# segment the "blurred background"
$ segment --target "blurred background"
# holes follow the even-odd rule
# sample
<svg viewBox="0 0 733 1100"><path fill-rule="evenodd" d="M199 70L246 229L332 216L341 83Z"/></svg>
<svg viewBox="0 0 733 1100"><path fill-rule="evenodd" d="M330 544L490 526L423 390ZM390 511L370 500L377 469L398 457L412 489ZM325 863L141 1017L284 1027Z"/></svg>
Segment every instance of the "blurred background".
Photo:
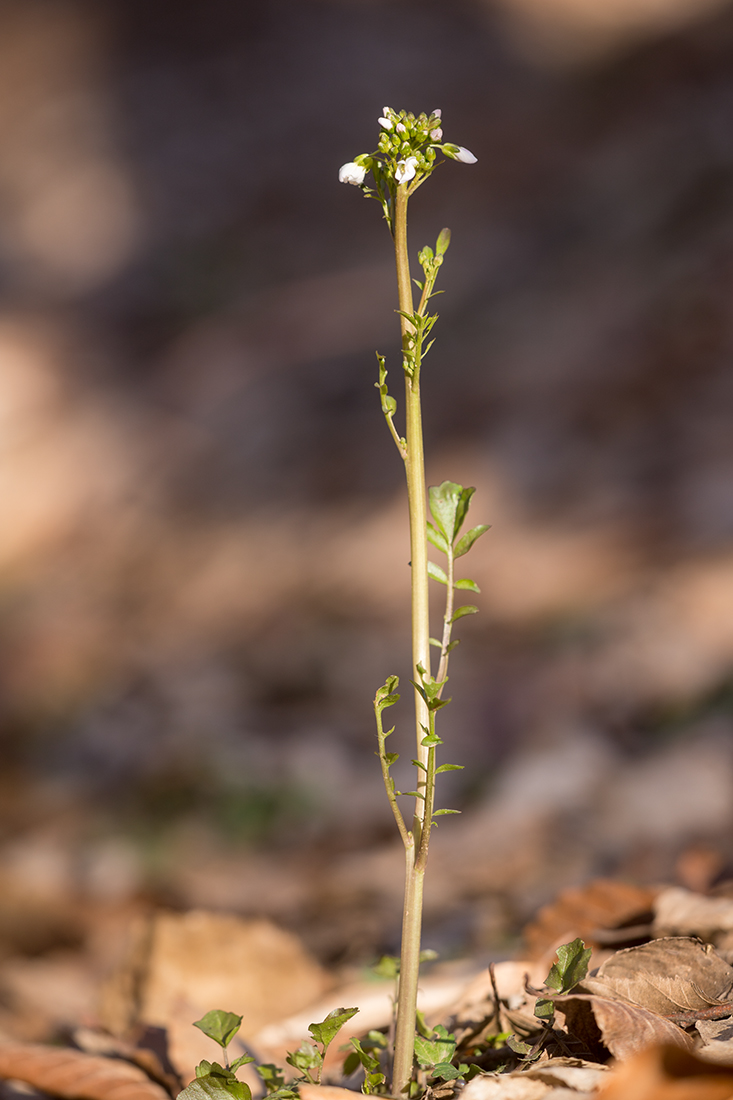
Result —
<svg viewBox="0 0 733 1100"><path fill-rule="evenodd" d="M445 136L477 154L475 167L448 162L411 203L411 253L451 227L436 345L424 368L428 479L476 485L471 519L493 525L466 561L482 589L479 615L460 622L442 734L464 771L445 776L440 801L464 812L440 823L428 887L425 942L449 954L502 949L555 890L602 874L707 887L729 869L733 812L733 313L733 6L721 0L185 0L1 0L0 5L0 708L0 957L3 1012L23 993L18 960L52 960L82 943L89 918L146 905L203 906L277 918L326 963L365 960L398 944L402 857L377 769L371 698L389 673L409 679L407 528L402 467L378 409L375 349L385 354L396 394L399 365L391 243L378 206L336 180L339 165L376 145L381 106L443 112ZM395 716L404 760L413 754L408 698Z"/></svg>

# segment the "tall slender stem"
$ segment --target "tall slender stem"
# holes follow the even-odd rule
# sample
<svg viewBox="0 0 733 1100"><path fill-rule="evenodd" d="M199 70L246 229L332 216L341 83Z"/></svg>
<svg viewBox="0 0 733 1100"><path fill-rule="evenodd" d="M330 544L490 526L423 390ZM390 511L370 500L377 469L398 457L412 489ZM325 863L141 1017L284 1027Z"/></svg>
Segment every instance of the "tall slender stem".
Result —
<svg viewBox="0 0 733 1100"><path fill-rule="evenodd" d="M406 405L406 449L405 462L410 523L412 634L412 674L419 683L418 665L430 672L426 492L420 390L420 359L410 359L409 352L414 328L405 316L401 316ZM416 866L416 852L422 850L423 829L430 826L425 820L425 800L418 798L415 805L411 843L406 846L406 871L399 987L392 1088L395 1095L400 1096L407 1091L412 1073L420 950L424 859L419 870ZM401 184L396 187L394 234L399 300L399 307L403 314L412 315L414 309L407 243L407 185ZM415 690L416 742L416 757L427 769L428 751L422 744L429 721L428 710L422 697ZM417 790L424 795L426 771L419 770Z"/></svg>

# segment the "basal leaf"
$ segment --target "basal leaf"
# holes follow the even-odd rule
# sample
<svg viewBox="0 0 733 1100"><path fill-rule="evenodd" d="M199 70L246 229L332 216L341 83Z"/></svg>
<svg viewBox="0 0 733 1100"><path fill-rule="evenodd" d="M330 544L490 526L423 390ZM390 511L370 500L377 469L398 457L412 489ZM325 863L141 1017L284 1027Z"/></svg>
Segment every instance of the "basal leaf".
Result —
<svg viewBox="0 0 733 1100"><path fill-rule="evenodd" d="M212 1010L204 1015L200 1020L194 1022L194 1025L210 1038L219 1044L222 1048L226 1048L237 1033L241 1025L242 1016L220 1010Z"/></svg>
<svg viewBox="0 0 733 1100"><path fill-rule="evenodd" d="M246 1083L238 1081L234 1076L227 1078L217 1075L209 1074L195 1079L178 1094L177 1100L251 1100L251 1090Z"/></svg>
<svg viewBox="0 0 733 1100"><path fill-rule="evenodd" d="M337 1008L328 1013L324 1020L318 1023L310 1024L308 1029L315 1040L323 1045L324 1053L335 1036L348 1020L358 1013L359 1008Z"/></svg>
<svg viewBox="0 0 733 1100"><path fill-rule="evenodd" d="M592 952L592 948L586 948L582 939L577 938L573 941L557 948L557 962L553 963L546 980L546 984L560 993L567 993L586 976L589 962Z"/></svg>

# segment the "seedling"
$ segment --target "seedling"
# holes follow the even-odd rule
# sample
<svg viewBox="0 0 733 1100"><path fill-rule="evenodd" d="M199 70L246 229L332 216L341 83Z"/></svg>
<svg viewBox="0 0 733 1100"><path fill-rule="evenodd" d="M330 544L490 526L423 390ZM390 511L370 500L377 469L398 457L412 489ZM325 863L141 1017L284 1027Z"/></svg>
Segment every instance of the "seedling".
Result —
<svg viewBox="0 0 733 1100"><path fill-rule="evenodd" d="M415 790L398 792L389 771L400 754L386 750L386 742L395 729L384 730L382 712L399 701L398 677L392 674L377 692L374 702L379 755L386 792L405 850L406 868L394 1057L391 1084L393 1095L408 1094L414 1074L417 994L420 957L423 887L431 833L436 817L458 811L435 807L436 776L461 767L455 764L437 764L437 750L443 743L436 731L436 715L450 700L441 697L448 678L449 655L458 641L452 638L453 625L461 618L478 610L472 603L455 607L455 590L480 591L471 578L455 578L455 561L467 553L488 527L482 524L461 534L474 490L448 480L426 492L421 399L421 372L423 360L435 341L430 337L438 317L427 310L450 242L450 230L442 229L433 248L426 245L417 255L424 279L412 280L407 243L407 204L412 195L429 178L442 155L468 165L477 158L464 147L443 141L441 111L416 115L386 107L378 121L381 131L376 151L359 155L340 169L339 180L360 187L365 195L380 202L395 249L405 402L405 433L401 436L394 422L398 402L389 392L385 358L377 352L380 403L386 424L405 467L410 527L411 564L412 684L414 689L416 754L412 762L417 772ZM431 637L429 627L428 578L446 587L446 600L440 637ZM409 827L397 801L408 794L416 800ZM428 560L428 541L445 557L441 565ZM436 676L431 671L430 645L439 649ZM419 292L417 307L413 298L413 281ZM433 522L427 520L428 499Z"/></svg>

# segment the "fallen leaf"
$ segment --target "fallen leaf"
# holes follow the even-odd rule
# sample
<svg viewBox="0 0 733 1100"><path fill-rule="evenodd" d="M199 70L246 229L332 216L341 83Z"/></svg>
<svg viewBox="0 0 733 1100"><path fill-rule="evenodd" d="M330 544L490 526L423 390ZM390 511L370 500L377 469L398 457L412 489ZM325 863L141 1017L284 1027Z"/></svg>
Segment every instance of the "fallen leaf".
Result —
<svg viewBox="0 0 733 1100"><path fill-rule="evenodd" d="M597 1100L733 1100L733 1072L728 1072L722 1067L711 1064L676 1046L650 1047L614 1070L600 1089Z"/></svg>
<svg viewBox="0 0 733 1100"><path fill-rule="evenodd" d="M124 1061L89 1055L79 1051L49 1047L37 1044L9 1041L1 1041L0 1046L0 1078L21 1081L43 1092L70 1100L170 1100L170 1094L158 1084L150 1080L142 1070Z"/></svg>
<svg viewBox="0 0 733 1100"><path fill-rule="evenodd" d="M649 925L652 917L652 904L657 891L611 880L598 879L582 887L562 891L553 902L541 908L535 919L524 928L524 936L530 959L540 958L560 941L564 942L579 937L589 946L609 942L608 938L597 934L602 930L620 930L625 926Z"/></svg>
<svg viewBox="0 0 733 1100"><path fill-rule="evenodd" d="M529 1068L506 1074L487 1074L478 1076L468 1083L460 1095L462 1100L538 1100L556 1093L563 1097L590 1098L596 1095L595 1090L610 1073L608 1067L572 1058L557 1058Z"/></svg>
<svg viewBox="0 0 733 1100"><path fill-rule="evenodd" d="M695 1027L702 1038L703 1044L699 1052L706 1060L733 1067L733 1020L729 1018L724 1020L698 1020Z"/></svg>
<svg viewBox="0 0 733 1100"><path fill-rule="evenodd" d="M666 1043L692 1050L692 1042L684 1031L663 1017L640 1006L589 994L571 993L554 999L555 1007L564 1015L568 1031L582 1041L591 1052L597 1050L600 1042L616 1059L624 1060L651 1045Z"/></svg>
<svg viewBox="0 0 733 1100"><path fill-rule="evenodd" d="M689 938L670 937L619 951L601 965L594 976L585 979L579 988L581 992L588 992L642 1006L663 1016L682 1011L703 1009L725 1001L733 987L733 969L718 956L713 947Z"/></svg>
<svg viewBox="0 0 733 1100"><path fill-rule="evenodd" d="M654 930L657 935L678 936L698 936L708 942L714 942L718 933L733 931L733 899L721 897L708 897L677 887L672 887L660 892L654 904Z"/></svg>

